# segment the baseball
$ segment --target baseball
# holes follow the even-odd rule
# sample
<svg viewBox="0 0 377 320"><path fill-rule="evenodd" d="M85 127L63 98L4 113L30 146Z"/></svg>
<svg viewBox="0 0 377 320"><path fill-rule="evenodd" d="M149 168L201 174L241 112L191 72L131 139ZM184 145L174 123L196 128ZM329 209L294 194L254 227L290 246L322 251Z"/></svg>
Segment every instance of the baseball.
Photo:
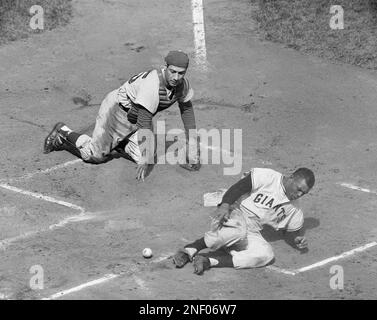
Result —
<svg viewBox="0 0 377 320"><path fill-rule="evenodd" d="M153 254L151 249L149 248L145 248L142 253L144 258L148 258L152 257Z"/></svg>

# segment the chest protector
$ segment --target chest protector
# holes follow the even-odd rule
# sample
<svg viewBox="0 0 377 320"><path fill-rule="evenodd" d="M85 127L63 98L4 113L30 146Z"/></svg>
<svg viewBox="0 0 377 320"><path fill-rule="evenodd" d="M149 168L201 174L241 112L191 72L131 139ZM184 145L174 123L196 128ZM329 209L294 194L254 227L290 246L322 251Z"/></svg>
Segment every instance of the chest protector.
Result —
<svg viewBox="0 0 377 320"><path fill-rule="evenodd" d="M157 69L159 80L159 103L156 111L154 115L161 111L162 111L168 108L180 99L182 99L188 92L188 85L186 79L183 80L181 84L174 88L173 88L170 98L168 95L166 89L165 81L161 69ZM132 106L127 115L129 121L133 124L137 124L138 106L132 103Z"/></svg>

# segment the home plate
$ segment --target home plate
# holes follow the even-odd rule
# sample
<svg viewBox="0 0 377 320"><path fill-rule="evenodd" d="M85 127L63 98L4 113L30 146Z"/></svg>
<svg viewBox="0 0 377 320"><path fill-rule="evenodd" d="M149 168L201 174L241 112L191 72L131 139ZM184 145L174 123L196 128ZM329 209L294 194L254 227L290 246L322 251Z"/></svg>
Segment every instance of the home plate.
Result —
<svg viewBox="0 0 377 320"><path fill-rule="evenodd" d="M215 192L207 193L203 195L203 200L205 208L206 207L210 207L217 206L222 200L223 195L224 195L227 190L222 188Z"/></svg>

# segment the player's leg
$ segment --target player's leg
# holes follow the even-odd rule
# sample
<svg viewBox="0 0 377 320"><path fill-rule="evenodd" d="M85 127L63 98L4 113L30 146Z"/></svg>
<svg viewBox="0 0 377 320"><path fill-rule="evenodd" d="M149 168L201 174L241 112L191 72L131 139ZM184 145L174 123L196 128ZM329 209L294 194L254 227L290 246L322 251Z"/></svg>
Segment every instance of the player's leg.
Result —
<svg viewBox="0 0 377 320"><path fill-rule="evenodd" d="M231 254L224 250L217 250L217 251L206 253L201 253L197 255L193 258L194 274L201 275L207 270L214 267L220 268L229 267L234 267L233 259Z"/></svg>
<svg viewBox="0 0 377 320"><path fill-rule="evenodd" d="M227 249L228 248L236 247L240 249L246 248L247 244L247 226L245 218L241 211L235 210L231 213L231 218L225 223L221 229L213 229L205 234L204 240L206 245L215 251L207 253L200 253L193 258L194 274L201 275L207 270L213 267L221 268L228 267L234 267L233 258ZM216 226L216 221L213 221L213 226Z"/></svg>
<svg viewBox="0 0 377 320"><path fill-rule="evenodd" d="M67 150L80 158L80 151L76 148L74 143L68 140L69 135L72 131L62 122L57 122L52 130L46 138L44 142L44 153L49 153L53 151Z"/></svg>
<svg viewBox="0 0 377 320"><path fill-rule="evenodd" d="M98 148L93 142L94 139L87 135L75 132L62 122L60 122L55 125L53 129L46 138L44 144L44 153L48 153L55 151L66 150L88 162L93 162L97 163L102 161L102 156L99 155ZM108 119L113 108L116 104L116 95L115 91L109 93L102 102L97 117L93 135L100 142L98 144L109 142L109 137L103 138L108 135L106 131L107 127Z"/></svg>
<svg viewBox="0 0 377 320"><path fill-rule="evenodd" d="M173 259L173 263L175 264L177 268L181 268L189 262L191 262L196 254L207 247L206 243L205 245L204 237L201 238L187 245L182 249L179 249L172 258Z"/></svg>
<svg viewBox="0 0 377 320"><path fill-rule="evenodd" d="M273 260L274 256L273 250L271 246L263 237L258 230L254 232L249 232L247 239L247 246L242 250L229 250L232 257L233 264L236 269L251 268L261 267L265 266Z"/></svg>
<svg viewBox="0 0 377 320"><path fill-rule="evenodd" d="M205 233L204 240L208 248L213 250L217 250L224 247L229 247L241 241L246 238L247 234L247 223L246 218L243 212L238 209L234 209L231 213L230 218L225 222L221 228L218 227L218 221L213 220L211 226L211 230Z"/></svg>
<svg viewBox="0 0 377 320"><path fill-rule="evenodd" d="M81 157L84 161L94 163L100 163L105 162L111 158L110 153L117 145L121 141L136 128L128 121L126 112L119 107L117 94L119 90L114 90L106 96L102 103L97 117L95 126L92 137L85 134L79 134L73 131L66 126L61 127L56 134L51 134L46 138L45 147L49 145L48 140L52 140L54 146L52 151L59 150L58 148L70 151L72 153Z"/></svg>
<svg viewBox="0 0 377 320"><path fill-rule="evenodd" d="M242 212L238 210L234 210L226 223L224 223L223 227L219 229L216 221L212 221L211 230L205 233L205 236L185 246L184 249L180 249L173 257L173 261L177 267L182 267L190 261L194 261L194 268L199 264L208 262L203 260L202 255L199 257L195 256L202 250L208 248L213 250L217 250L223 247L231 246L246 238L247 234L247 227L245 218Z"/></svg>
<svg viewBox="0 0 377 320"><path fill-rule="evenodd" d="M226 250L219 250L195 256L193 260L194 272L199 275L205 271L213 267L223 268L224 267L233 267L237 269L248 268L261 267L266 265L273 260L274 256L271 245L264 239L260 233L260 225L255 221L247 220L247 236L233 243L229 240L223 248ZM207 239L212 239L211 237Z"/></svg>
<svg viewBox="0 0 377 320"><path fill-rule="evenodd" d="M137 131L131 135L127 140L127 143L124 148L124 152L130 157L132 158L134 162L138 164L142 163L142 153L139 146L138 139L138 131ZM156 149L155 151L155 156L156 154Z"/></svg>
<svg viewBox="0 0 377 320"><path fill-rule="evenodd" d="M125 137L131 133L132 129L132 124L130 124L127 118L127 113L119 107L118 98L118 90L114 90L107 95L101 104L96 120L95 127L91 138L87 135L81 135L76 139L75 144L78 148L84 161L94 163L100 163L105 162L111 158L111 152Z"/></svg>
<svg viewBox="0 0 377 320"><path fill-rule="evenodd" d="M221 252L220 250L203 254L201 253L197 255L193 258L194 273L201 275L205 271L215 267L217 268L232 267L239 269L261 267L267 265L274 257L273 251L271 246L258 232L247 235L247 239L246 239L237 243L231 247L232 249Z"/></svg>

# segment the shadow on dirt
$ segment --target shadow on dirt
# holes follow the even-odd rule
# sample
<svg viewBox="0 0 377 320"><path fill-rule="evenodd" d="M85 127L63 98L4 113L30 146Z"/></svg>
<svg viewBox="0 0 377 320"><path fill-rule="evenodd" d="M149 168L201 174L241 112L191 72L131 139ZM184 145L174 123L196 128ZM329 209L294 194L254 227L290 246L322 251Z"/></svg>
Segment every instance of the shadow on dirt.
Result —
<svg viewBox="0 0 377 320"><path fill-rule="evenodd" d="M271 227L267 226L266 225L261 233L265 240L269 242L274 242L279 240L283 240L290 246L296 249L298 249L297 248L294 242L294 237L290 236L289 232L281 231L277 231L277 232ZM320 225L320 220L312 217L304 218L303 233L305 234L306 230L314 229ZM310 250L306 248L299 251L303 254L304 253L306 253Z"/></svg>
<svg viewBox="0 0 377 320"><path fill-rule="evenodd" d="M286 240L286 238L287 232L281 231L275 231L273 228L266 225L261 233L265 240L269 242L274 242L280 240ZM311 217L308 217L304 219L304 224L303 226L304 234L306 230L314 229L320 225L320 223L319 219Z"/></svg>
<svg viewBox="0 0 377 320"><path fill-rule="evenodd" d="M84 98L78 97L77 96L72 98L73 103L78 107L71 110L81 110L90 107L98 106L102 105L99 103L97 103L89 104L90 100L91 102L91 97L89 94L88 96Z"/></svg>

